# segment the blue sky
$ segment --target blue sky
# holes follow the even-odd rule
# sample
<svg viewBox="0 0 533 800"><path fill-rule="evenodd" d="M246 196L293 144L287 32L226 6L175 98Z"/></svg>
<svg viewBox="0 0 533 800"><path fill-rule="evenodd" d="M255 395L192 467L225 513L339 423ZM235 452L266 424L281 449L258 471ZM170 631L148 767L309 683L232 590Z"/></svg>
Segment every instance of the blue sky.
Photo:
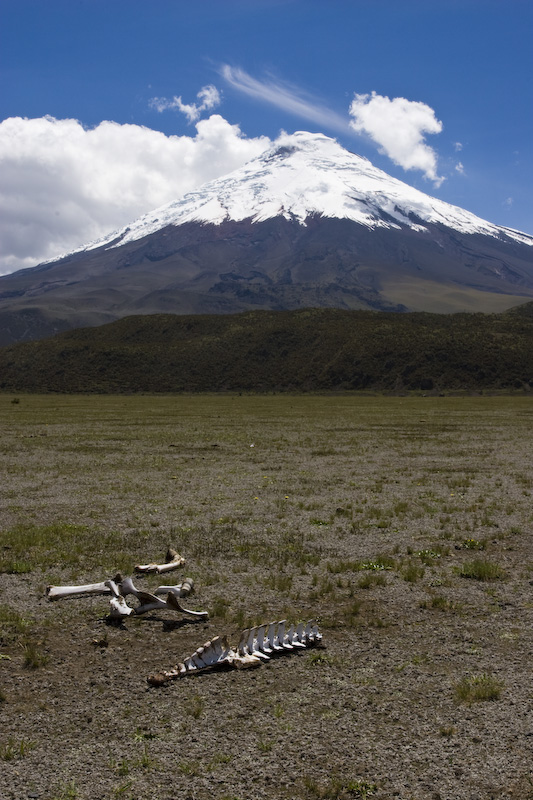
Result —
<svg viewBox="0 0 533 800"><path fill-rule="evenodd" d="M196 0L4 0L0 3L0 175L0 213L0 273L38 262L99 236L256 155L283 131L321 131L405 182L493 222L533 233L533 87L532 76L533 4L528 0Z"/></svg>

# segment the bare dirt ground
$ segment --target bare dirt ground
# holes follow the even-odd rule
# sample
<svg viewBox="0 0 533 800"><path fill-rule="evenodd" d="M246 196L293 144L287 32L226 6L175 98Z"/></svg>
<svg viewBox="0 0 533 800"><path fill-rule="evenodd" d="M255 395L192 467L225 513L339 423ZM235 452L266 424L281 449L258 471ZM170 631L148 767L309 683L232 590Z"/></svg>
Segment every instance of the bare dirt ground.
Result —
<svg viewBox="0 0 533 800"><path fill-rule="evenodd" d="M112 800L364 798L411 800L493 800L533 798L533 507L533 400L519 397L435 398L325 397L13 397L0 395L2 477L0 499L0 800ZM155 612L113 626L106 623L106 597L46 600L47 584L96 582L163 556L169 543L188 559L170 583L192 576L196 589L186 605L211 612L209 622L196 622L177 613ZM173 666L215 634L227 634L234 644L245 626L285 618L293 622L317 618L325 648L285 655L254 670L203 673L156 688L147 685L147 674ZM140 576L135 583L151 589L161 581Z"/></svg>

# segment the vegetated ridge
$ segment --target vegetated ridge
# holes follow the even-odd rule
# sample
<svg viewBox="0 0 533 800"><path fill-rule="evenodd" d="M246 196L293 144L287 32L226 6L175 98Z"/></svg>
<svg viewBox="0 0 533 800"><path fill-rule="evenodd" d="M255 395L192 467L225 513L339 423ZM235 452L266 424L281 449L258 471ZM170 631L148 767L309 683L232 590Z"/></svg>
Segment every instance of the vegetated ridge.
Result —
<svg viewBox="0 0 533 800"><path fill-rule="evenodd" d="M489 223L465 210L428 195L392 177L324 135L302 132L282 137L262 155L242 167L138 219L125 228L51 262L0 277L0 344L46 337L63 330L98 325L135 314L231 314L248 310L292 310L316 307L389 311L424 311L444 313L463 311L499 312L533 299L533 236Z"/></svg>
<svg viewBox="0 0 533 800"><path fill-rule="evenodd" d="M100 327L68 331L46 340L15 344L0 349L0 391L37 392L104 393L232 391L335 391L358 390L392 391L421 390L431 392L533 389L533 302L500 314L466 314L394 313L329 309L310 309L288 312L249 312L233 315L173 315L133 316Z"/></svg>

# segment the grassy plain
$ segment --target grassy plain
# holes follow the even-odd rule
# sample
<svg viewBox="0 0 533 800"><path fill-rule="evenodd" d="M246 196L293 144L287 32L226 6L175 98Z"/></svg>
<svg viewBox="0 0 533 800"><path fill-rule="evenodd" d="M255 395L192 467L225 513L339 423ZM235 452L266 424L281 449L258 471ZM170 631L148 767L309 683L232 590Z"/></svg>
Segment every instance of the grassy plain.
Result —
<svg viewBox="0 0 533 800"><path fill-rule="evenodd" d="M533 646L532 458L533 400L524 397L236 396L45 396L0 394L2 478L0 500L0 798L168 800L209 796L221 800L369 797L406 800L480 800L533 797L533 739L531 665ZM47 583L95 582L163 556L169 543L188 559L177 579L192 576L197 590L187 603L212 614L205 624L162 612L127 620L121 628L106 625L106 598L80 598L49 603L44 597ZM282 657L256 670L195 675L158 689L147 687L146 675L172 666L214 635L227 633L233 643L244 626L286 617L291 621L318 619L326 648ZM158 585L155 577L135 581L148 588Z"/></svg>

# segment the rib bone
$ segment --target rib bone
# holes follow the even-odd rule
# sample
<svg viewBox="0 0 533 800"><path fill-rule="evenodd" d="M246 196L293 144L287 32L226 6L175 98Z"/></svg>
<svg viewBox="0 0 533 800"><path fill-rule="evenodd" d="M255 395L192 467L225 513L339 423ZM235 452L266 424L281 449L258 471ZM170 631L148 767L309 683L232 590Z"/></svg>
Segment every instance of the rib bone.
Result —
<svg viewBox="0 0 533 800"><path fill-rule="evenodd" d="M154 563L143 565L139 565L135 566L135 571L145 573L157 573L159 574L173 570L185 563L185 558L184 558L172 548L168 548L165 563L163 564L158 564Z"/></svg>

